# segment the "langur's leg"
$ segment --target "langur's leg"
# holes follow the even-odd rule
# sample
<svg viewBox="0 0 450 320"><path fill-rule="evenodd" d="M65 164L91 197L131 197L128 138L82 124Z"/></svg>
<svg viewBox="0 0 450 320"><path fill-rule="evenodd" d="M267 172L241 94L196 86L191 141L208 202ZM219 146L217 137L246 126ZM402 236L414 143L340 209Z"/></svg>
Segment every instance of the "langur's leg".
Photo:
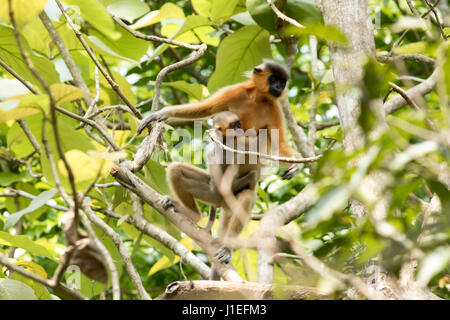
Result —
<svg viewBox="0 0 450 320"><path fill-rule="evenodd" d="M255 189L246 189L235 195L241 206L242 210L238 210L233 211L225 206L222 211L219 222L218 238L222 241L228 237L232 238L237 237L248 222L255 200ZM233 255L232 249L225 246L222 246L218 251L215 256L218 259L223 263L229 263L232 261ZM212 267L210 280L220 280L220 276L215 271L214 267ZM243 216L239 217L239 211L240 211Z"/></svg>
<svg viewBox="0 0 450 320"><path fill-rule="evenodd" d="M221 196L216 193L211 186L211 178L207 171L201 169L194 166L182 163L173 163L168 168L167 175L168 173L168 180L172 191L180 201L182 205L189 209L192 213L191 219L196 222L201 218L200 211L195 200L198 199L219 207L222 203Z"/></svg>

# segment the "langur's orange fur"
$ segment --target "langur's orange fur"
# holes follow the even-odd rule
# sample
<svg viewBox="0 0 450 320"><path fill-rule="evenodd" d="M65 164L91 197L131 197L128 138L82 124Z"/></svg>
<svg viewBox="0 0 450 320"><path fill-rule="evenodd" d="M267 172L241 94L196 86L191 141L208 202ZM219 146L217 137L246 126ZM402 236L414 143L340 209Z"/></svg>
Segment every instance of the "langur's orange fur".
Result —
<svg viewBox="0 0 450 320"><path fill-rule="evenodd" d="M150 115L141 122L138 130L139 134L151 121L168 119L170 117L188 119L200 119L209 117L223 111L231 111L235 113L241 121L243 130L254 129L258 133L258 129L267 129L268 137L268 143L267 150L270 150L270 129L278 129L279 141L278 149L280 156L289 157L295 157L299 154L291 148L287 143L283 120L279 106L279 99L281 95L285 93L285 86L288 79L288 72L283 66L271 61L266 61L261 65L254 68L251 79L249 81L223 88L206 100L196 103L171 107L167 107ZM274 86L278 86L275 95L271 90ZM274 79L274 83L269 81Z"/></svg>

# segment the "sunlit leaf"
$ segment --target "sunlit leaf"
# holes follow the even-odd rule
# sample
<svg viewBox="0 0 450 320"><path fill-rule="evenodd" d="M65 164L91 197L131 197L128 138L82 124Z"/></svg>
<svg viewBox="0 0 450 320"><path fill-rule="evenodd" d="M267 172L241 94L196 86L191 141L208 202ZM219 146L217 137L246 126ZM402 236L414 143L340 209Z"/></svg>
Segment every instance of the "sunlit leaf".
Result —
<svg viewBox="0 0 450 320"><path fill-rule="evenodd" d="M250 70L255 66L261 63L264 58L269 58L271 54L269 42L269 32L256 26L245 26L223 40L217 53L216 68L208 83L208 88L210 92L214 92L220 88L228 85L243 81L245 78L244 72Z"/></svg>
<svg viewBox="0 0 450 320"><path fill-rule="evenodd" d="M141 1L137 0L120 0L114 2L110 4L106 7L109 13L118 17L126 20L129 22L131 22L147 13L150 10L147 4Z"/></svg>
<svg viewBox="0 0 450 320"><path fill-rule="evenodd" d="M34 1L26 0L11 0L11 4L14 15L14 19L17 25L17 26L21 27L34 20L35 20L45 7L47 3L47 0L32 0ZM10 22L9 9L9 0L0 0L0 19Z"/></svg>
<svg viewBox="0 0 450 320"><path fill-rule="evenodd" d="M134 29L139 29L153 24L158 23L165 19L172 18L176 18L183 19L185 16L183 10L178 6L172 3L168 2L163 5L160 9L156 11L152 11L147 14L132 25L130 27Z"/></svg>
<svg viewBox="0 0 450 320"><path fill-rule="evenodd" d="M19 281L10 279L0 279L0 300L37 300L37 298L34 294L34 290L27 285Z"/></svg>
<svg viewBox="0 0 450 320"><path fill-rule="evenodd" d="M22 248L32 254L39 256L43 256L48 258L55 261L54 255L49 252L46 248L42 246L37 244L24 235L12 235L6 232L0 230L0 244L3 245Z"/></svg>
<svg viewBox="0 0 450 320"><path fill-rule="evenodd" d="M77 10L85 20L89 22L95 28L105 35L112 39L116 39L120 38L120 34L114 28L114 23L111 17L104 7L100 3L95 0L62 0L63 2Z"/></svg>
<svg viewBox="0 0 450 320"><path fill-rule="evenodd" d="M59 84L53 84L50 88L56 104L62 104L66 102L75 100L80 99L86 96L86 94L84 93L78 88L77 87L61 83L57 83Z"/></svg>
<svg viewBox="0 0 450 320"><path fill-rule="evenodd" d="M198 100L201 100L203 96L203 92L204 88L202 85L198 84L192 84L185 81L175 81L173 82L163 82L163 85L169 86L177 89L187 93L188 94L192 96Z"/></svg>

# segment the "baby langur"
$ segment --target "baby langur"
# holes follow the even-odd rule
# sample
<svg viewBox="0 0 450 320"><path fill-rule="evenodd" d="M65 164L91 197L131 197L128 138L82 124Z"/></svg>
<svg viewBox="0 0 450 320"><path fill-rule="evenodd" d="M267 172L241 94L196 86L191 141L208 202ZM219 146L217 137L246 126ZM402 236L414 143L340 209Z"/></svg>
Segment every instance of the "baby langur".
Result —
<svg viewBox="0 0 450 320"><path fill-rule="evenodd" d="M219 224L218 237L221 241L226 237L238 237L248 220L255 201L256 188L260 175L260 166L259 159L252 159L246 155L238 155L231 151L225 151L215 144L210 144L206 152L206 161L208 165L208 171L201 169L189 164L181 163L173 163L168 168L168 178L171 189L190 214L190 218L196 222L200 219L201 215L197 205L196 200L204 201L214 207L222 207ZM239 118L234 112L226 111L220 113L214 117L214 127L217 138L222 137L225 145L240 150L248 150L252 139L256 140L256 136L245 136ZM232 250L223 246L217 253L216 257L223 263L229 263L232 257ZM212 279L220 279L212 267Z"/></svg>
<svg viewBox="0 0 450 320"><path fill-rule="evenodd" d="M252 158L247 155L240 155L230 151L224 150L216 144L211 144L207 150L208 168L211 175L213 184L223 198L224 202L219 222L218 237L221 241L228 237L233 238L238 237L240 233L248 221L255 201L257 183L260 177L261 171L261 166L259 161L256 157ZM239 117L234 113L230 111L226 111L220 113L213 118L215 132L226 146L237 149L249 151L251 148L250 143L255 143L251 146L256 146L256 133L250 130L244 134ZM229 263L232 259L232 250L224 246L219 249L215 257L224 263ZM211 280L220 280L220 277L212 267L211 274Z"/></svg>

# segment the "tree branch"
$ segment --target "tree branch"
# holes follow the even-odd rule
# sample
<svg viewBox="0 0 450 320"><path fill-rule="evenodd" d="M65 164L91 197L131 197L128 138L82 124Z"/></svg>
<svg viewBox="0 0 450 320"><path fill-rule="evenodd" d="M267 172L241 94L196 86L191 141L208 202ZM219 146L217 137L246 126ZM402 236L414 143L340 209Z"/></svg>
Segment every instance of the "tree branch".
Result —
<svg viewBox="0 0 450 320"><path fill-rule="evenodd" d="M241 282L217 281L209 281L203 280L201 281L186 281L182 282L178 281L172 283L167 286L165 293L158 297L157 300L248 300L271 300L276 299L276 292L280 292L287 299L292 300L315 299L324 299L328 297L316 289L317 288L290 285L276 286L269 284L263 284L245 281Z"/></svg>

